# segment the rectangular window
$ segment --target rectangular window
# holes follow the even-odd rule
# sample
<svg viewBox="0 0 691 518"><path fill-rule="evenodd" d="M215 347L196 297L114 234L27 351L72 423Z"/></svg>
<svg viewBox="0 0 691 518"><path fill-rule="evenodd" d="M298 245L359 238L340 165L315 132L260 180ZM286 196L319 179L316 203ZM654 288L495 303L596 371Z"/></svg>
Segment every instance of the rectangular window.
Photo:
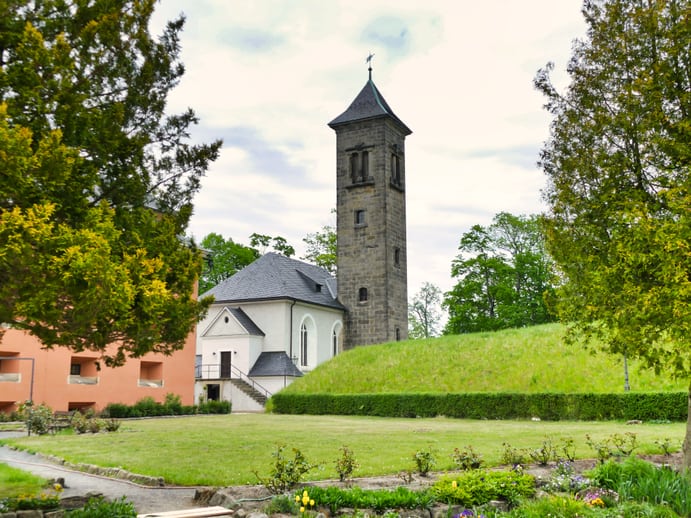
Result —
<svg viewBox="0 0 691 518"><path fill-rule="evenodd" d="M81 374L81 364L77 363L72 363L70 366L70 375L75 376L80 376Z"/></svg>
<svg viewBox="0 0 691 518"><path fill-rule="evenodd" d="M141 361L140 366L140 373L138 382L138 386L143 387L163 387L163 381L162 362Z"/></svg>
<svg viewBox="0 0 691 518"><path fill-rule="evenodd" d="M355 225L358 226L364 226L365 224L365 210L361 209L355 211Z"/></svg>

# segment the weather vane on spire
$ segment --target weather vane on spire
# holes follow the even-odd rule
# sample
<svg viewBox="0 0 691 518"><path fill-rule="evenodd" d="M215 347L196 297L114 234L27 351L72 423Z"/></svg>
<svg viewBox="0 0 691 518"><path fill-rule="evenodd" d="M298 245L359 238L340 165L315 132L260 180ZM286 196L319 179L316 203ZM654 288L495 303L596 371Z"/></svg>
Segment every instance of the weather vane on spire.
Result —
<svg viewBox="0 0 691 518"><path fill-rule="evenodd" d="M372 69L371 63L373 56L374 58L374 54L370 52L367 58L366 59L366 63L368 63L369 78L371 81Z"/></svg>

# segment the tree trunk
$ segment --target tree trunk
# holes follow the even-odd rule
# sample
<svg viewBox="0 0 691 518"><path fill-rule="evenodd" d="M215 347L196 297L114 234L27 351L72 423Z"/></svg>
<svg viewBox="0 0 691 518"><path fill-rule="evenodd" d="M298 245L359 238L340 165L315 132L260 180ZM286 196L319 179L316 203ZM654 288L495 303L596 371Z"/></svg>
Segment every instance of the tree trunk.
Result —
<svg viewBox="0 0 691 518"><path fill-rule="evenodd" d="M683 466L685 470L691 469L691 384L689 388L689 393L687 396L687 418L686 431L685 438L683 444Z"/></svg>

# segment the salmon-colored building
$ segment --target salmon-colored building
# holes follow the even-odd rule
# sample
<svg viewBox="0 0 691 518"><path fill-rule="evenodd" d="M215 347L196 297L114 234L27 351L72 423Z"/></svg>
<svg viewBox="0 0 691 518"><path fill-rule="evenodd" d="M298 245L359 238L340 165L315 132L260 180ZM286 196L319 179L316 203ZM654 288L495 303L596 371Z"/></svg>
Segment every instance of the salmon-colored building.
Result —
<svg viewBox="0 0 691 518"><path fill-rule="evenodd" d="M158 402L164 402L166 394L171 393L180 396L183 405L194 405L195 361L195 332L190 333L184 348L170 356L151 354L135 359L129 359L122 367L108 368L100 359L98 353L86 351L77 353L63 347L48 350L42 349L39 340L25 332L14 329L6 329L0 344L0 412L12 412L22 402L31 400L36 404L46 404L54 411L63 411L89 409L100 411L109 403L122 403L130 405L145 397L151 397Z"/></svg>

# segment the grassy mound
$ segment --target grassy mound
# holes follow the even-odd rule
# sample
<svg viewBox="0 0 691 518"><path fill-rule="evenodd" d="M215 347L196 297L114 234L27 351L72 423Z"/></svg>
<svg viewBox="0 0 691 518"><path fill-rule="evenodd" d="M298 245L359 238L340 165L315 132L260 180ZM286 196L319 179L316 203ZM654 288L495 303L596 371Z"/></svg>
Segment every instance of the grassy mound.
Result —
<svg viewBox="0 0 691 518"><path fill-rule="evenodd" d="M616 393L624 391L624 357L597 353L579 346L568 345L563 342L564 327L558 323L527 328L408 341L354 348L321 365L304 377L297 380L284 390L290 393L322 393L345 394L389 392L393 393L414 392L497 392ZM629 361L628 369L631 391L687 391L686 380L676 381L642 368L639 362Z"/></svg>

